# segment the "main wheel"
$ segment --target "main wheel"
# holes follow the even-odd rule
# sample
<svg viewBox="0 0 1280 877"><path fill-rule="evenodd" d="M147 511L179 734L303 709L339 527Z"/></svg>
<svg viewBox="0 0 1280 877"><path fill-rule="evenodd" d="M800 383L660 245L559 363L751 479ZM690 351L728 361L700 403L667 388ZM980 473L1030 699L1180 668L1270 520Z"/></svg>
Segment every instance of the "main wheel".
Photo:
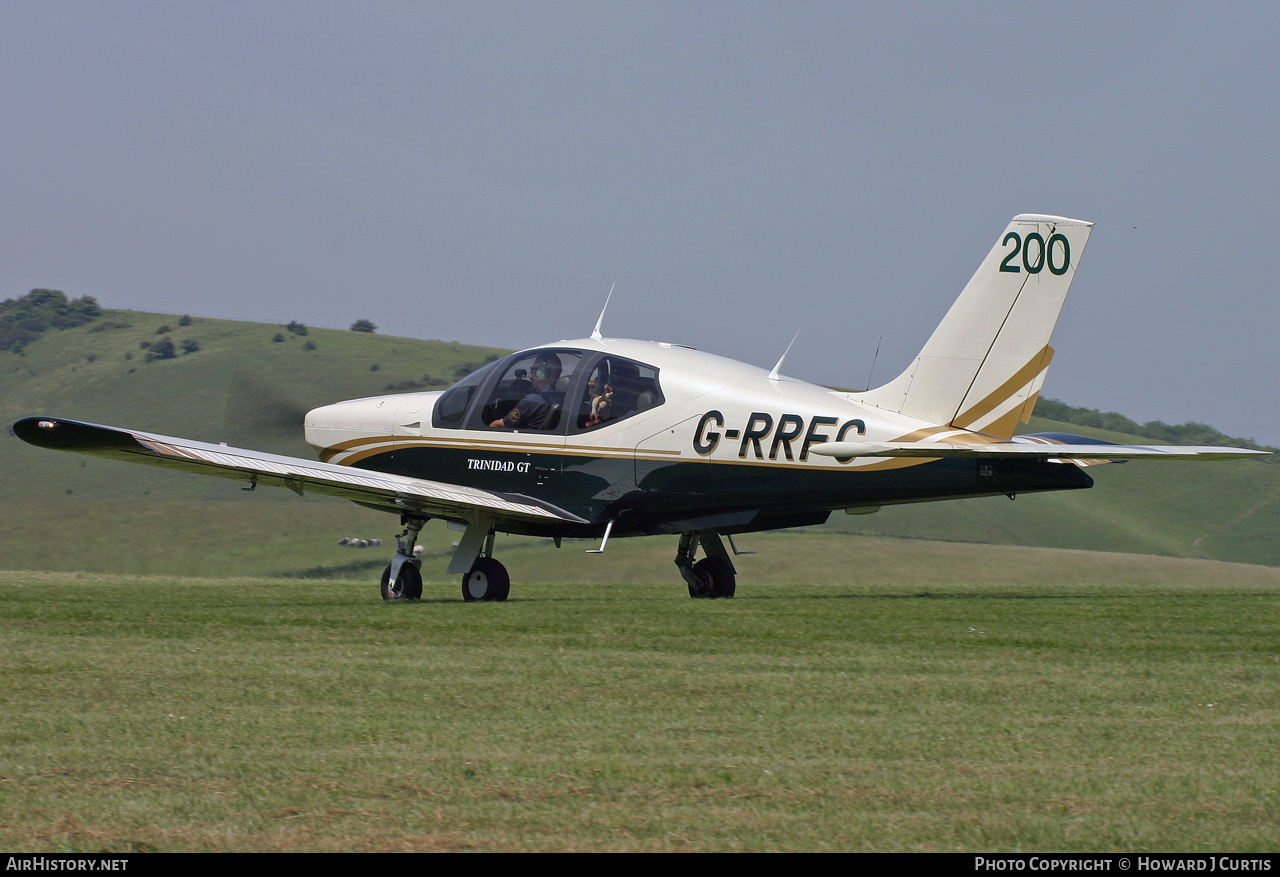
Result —
<svg viewBox="0 0 1280 877"><path fill-rule="evenodd" d="M405 561L401 566L395 582L390 582L391 565L385 569L381 577L380 590L383 599L391 601L416 600L421 598L423 584L420 570L412 561Z"/></svg>
<svg viewBox="0 0 1280 877"><path fill-rule="evenodd" d="M509 595L510 582L508 572L501 563L491 558L481 558L477 559L469 572L462 579L462 594L465 602L490 601L505 601Z"/></svg>
<svg viewBox="0 0 1280 877"><path fill-rule="evenodd" d="M730 563L725 558L712 557L701 560L694 564L692 571L700 586L689 585L689 593L691 598L700 599L732 598L736 591L736 576Z"/></svg>

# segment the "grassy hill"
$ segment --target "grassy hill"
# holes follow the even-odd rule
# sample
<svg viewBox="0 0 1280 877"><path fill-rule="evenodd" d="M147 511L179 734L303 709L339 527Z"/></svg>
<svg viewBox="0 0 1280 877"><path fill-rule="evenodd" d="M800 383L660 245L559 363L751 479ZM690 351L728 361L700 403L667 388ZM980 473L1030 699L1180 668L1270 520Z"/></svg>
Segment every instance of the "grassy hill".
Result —
<svg viewBox="0 0 1280 877"><path fill-rule="evenodd" d="M7 427L0 442L0 514L6 537L0 548L0 568L234 575L298 572L319 567L356 571L385 565L389 549L357 551L336 546L341 536L390 539L398 524L392 518L345 503L271 490L245 492L234 482L43 451L20 442L7 428L20 417L47 413L312 458L315 451L302 440L301 417L307 409L339 400L399 391L441 387L506 351L376 334L309 328L303 334L275 325L109 310L85 325L45 331L18 351L0 351L0 416ZM188 339L199 345L194 352L148 361L147 354L163 338L171 338L177 352Z"/></svg>
<svg viewBox="0 0 1280 877"><path fill-rule="evenodd" d="M0 350L0 416L6 425L29 414L61 415L308 457L315 452L301 440L300 417L309 408L347 398L442 386L505 351L377 334L104 310L89 322L33 335L17 350ZM386 563L397 521L348 503L270 490L246 492L233 482L42 451L6 434L0 442L0 514L6 538L0 545L0 568L194 575L346 574L371 577ZM870 516L835 515L823 530L860 535L1127 552L1280 565L1280 467L1256 461L1205 463L1134 463L1091 467L1095 489L1079 492L890 507ZM1115 441L1134 441L1136 436L1036 418L1032 431L1063 431ZM555 567L565 553L522 546L521 579L540 563ZM455 536L434 522L423 532L428 551L443 555ZM386 539L383 548L353 550L336 545L342 536ZM172 358L153 357L164 339L173 345ZM503 553L526 543L503 539ZM663 557L675 550L661 542Z"/></svg>
<svg viewBox="0 0 1280 877"><path fill-rule="evenodd" d="M1091 490L1023 496L1012 502L1002 497L884 508L874 515L856 516L834 515L824 529L852 534L1134 553L1224 560L1280 566L1280 467L1257 460L1206 462L1134 461L1088 468L1096 483ZM1027 431L1062 431L1110 441L1149 442L1147 437L1126 435L1035 418Z"/></svg>
<svg viewBox="0 0 1280 877"><path fill-rule="evenodd" d="M247 445L263 450L310 456L313 450L302 440L301 417L310 408L336 401L390 392L447 387L459 376L507 351L347 331L303 328L301 335L282 326L107 310L100 319L75 328L47 332L18 352L0 352L0 412L11 420L32 413L47 413L183 435L202 440ZM166 337L176 344L194 340L200 349L168 359L147 359ZM0 480L0 499L15 485Z"/></svg>

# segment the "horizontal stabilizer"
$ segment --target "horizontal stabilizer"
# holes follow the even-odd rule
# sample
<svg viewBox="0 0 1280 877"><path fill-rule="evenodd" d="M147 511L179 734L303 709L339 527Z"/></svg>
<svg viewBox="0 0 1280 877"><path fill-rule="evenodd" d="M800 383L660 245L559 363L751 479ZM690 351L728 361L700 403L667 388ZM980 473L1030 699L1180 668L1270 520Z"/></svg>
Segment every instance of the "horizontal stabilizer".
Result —
<svg viewBox="0 0 1280 877"><path fill-rule="evenodd" d="M810 453L834 457L894 457L1014 459L1024 458L1075 460L1088 459L1122 460L1135 459L1198 460L1227 460L1267 454L1272 452L1252 449L1210 446L1187 446L1096 444L1059 444L1039 442L999 442L976 444L936 442L830 442L810 446Z"/></svg>

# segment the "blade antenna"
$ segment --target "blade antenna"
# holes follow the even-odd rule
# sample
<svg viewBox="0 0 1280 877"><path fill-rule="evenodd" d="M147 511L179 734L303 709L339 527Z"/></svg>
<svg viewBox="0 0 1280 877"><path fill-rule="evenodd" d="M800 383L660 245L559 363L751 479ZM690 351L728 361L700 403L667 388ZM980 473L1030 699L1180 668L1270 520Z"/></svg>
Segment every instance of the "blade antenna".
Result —
<svg viewBox="0 0 1280 877"><path fill-rule="evenodd" d="M768 376L768 379L776 382L780 380L780 370L786 357L798 336L799 331L798 329L795 335L780 359Z"/></svg>
<svg viewBox="0 0 1280 877"><path fill-rule="evenodd" d="M866 389L871 390L871 383L882 340L882 335L878 339L867 381Z"/></svg>
<svg viewBox="0 0 1280 877"><path fill-rule="evenodd" d="M590 336L591 339L597 341L602 340L601 330L603 319L616 284L616 282L611 285L610 290L606 298L606 301L593 331Z"/></svg>

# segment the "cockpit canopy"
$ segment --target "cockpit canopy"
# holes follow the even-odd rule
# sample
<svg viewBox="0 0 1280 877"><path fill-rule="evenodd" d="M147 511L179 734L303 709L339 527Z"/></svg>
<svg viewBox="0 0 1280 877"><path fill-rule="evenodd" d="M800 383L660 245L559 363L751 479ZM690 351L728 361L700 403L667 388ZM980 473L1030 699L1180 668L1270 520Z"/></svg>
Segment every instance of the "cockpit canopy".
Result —
<svg viewBox="0 0 1280 877"><path fill-rule="evenodd" d="M460 380L440 397L433 410L432 424L434 428L519 430L555 434L575 434L593 431L664 403L656 368L624 357L587 350L554 347L521 352L487 365Z"/></svg>

